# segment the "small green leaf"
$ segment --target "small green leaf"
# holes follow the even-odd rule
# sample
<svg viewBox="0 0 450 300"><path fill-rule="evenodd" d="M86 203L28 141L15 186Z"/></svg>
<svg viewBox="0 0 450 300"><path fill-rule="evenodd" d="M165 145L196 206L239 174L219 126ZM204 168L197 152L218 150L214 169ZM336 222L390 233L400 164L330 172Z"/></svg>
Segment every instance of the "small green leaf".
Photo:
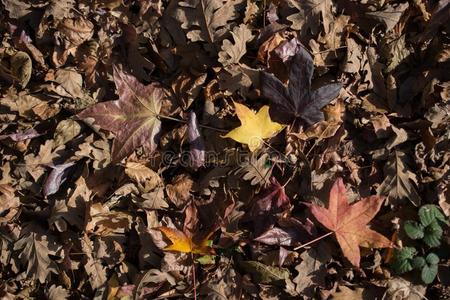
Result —
<svg viewBox="0 0 450 300"><path fill-rule="evenodd" d="M395 261L392 266L394 270L397 274L402 274L410 271L413 270L413 267L411 263L411 260L405 259L407 260L395 260Z"/></svg>
<svg viewBox="0 0 450 300"><path fill-rule="evenodd" d="M286 279L289 278L289 274L290 274L288 270L284 268L269 266L261 263L257 261L244 261L239 264L246 272L251 274L254 280L259 283L262 283L278 285L283 285Z"/></svg>
<svg viewBox="0 0 450 300"><path fill-rule="evenodd" d="M213 255L204 255L206 256L202 256L196 259L196 261L202 265L210 265L215 263L215 256Z"/></svg>
<svg viewBox="0 0 450 300"><path fill-rule="evenodd" d="M421 278L422 280L425 284L429 284L433 282L438 272L438 266L437 264L434 264L430 265L425 265L422 270L421 274Z"/></svg>
<svg viewBox="0 0 450 300"><path fill-rule="evenodd" d="M440 263L439 262L439 257L434 253L429 253L426 258L427 263L431 265L436 264Z"/></svg>
<svg viewBox="0 0 450 300"><path fill-rule="evenodd" d="M416 257L412 260L411 265L414 269L421 269L426 263L425 259L423 257L419 256L420 257Z"/></svg>
<svg viewBox="0 0 450 300"><path fill-rule="evenodd" d="M400 258L402 260L408 259L412 259L417 253L417 250L413 247L403 247L403 248L399 250L395 250L396 257Z"/></svg>
<svg viewBox="0 0 450 300"><path fill-rule="evenodd" d="M447 221L445 217L441 212L439 207L435 205L430 204L422 206L419 210L419 217L421 222L423 226L427 226L431 224L433 221L438 220L446 224L447 224Z"/></svg>
<svg viewBox="0 0 450 300"><path fill-rule="evenodd" d="M441 227L438 222L435 219L434 221L430 223L426 228L425 226L423 241L430 247L437 247L440 245L440 241L442 237L443 231Z"/></svg>
<svg viewBox="0 0 450 300"><path fill-rule="evenodd" d="M408 237L409 237L412 239L422 239L424 236L424 230L423 232L424 227L422 225L415 221L406 221L404 224L404 230Z"/></svg>
<svg viewBox="0 0 450 300"><path fill-rule="evenodd" d="M417 253L416 249L413 247L405 247L399 250L395 250L394 255L394 261L392 266L394 270L397 274L402 274L411 271L413 268L412 262L414 257Z"/></svg>

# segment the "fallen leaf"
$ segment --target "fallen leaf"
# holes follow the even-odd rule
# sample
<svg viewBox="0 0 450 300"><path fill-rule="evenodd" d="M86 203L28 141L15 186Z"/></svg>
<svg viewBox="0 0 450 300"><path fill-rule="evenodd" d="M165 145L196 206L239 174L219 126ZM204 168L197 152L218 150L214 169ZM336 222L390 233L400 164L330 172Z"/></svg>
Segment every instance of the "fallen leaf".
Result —
<svg viewBox="0 0 450 300"><path fill-rule="evenodd" d="M50 285L49 291L47 295L49 300L63 300L68 299L70 295L69 291L64 288L61 286L52 285L51 287Z"/></svg>
<svg viewBox="0 0 450 300"><path fill-rule="evenodd" d="M19 80L19 83L22 88L26 87L31 77L32 71L32 62L30 57L26 52L18 51L10 58L11 71L14 76Z"/></svg>
<svg viewBox="0 0 450 300"><path fill-rule="evenodd" d="M54 136L55 146L63 145L64 144L72 140L81 133L81 127L76 120L69 119L59 122L58 124L55 130Z"/></svg>
<svg viewBox="0 0 450 300"><path fill-rule="evenodd" d="M33 127L22 132L13 133L13 134L0 135L0 140L1 140L9 138L13 141L18 142L34 138L43 135L43 133L38 133Z"/></svg>
<svg viewBox="0 0 450 300"><path fill-rule="evenodd" d="M257 261L244 261L240 263L240 264L243 269L247 272L251 274L255 281L258 283L275 284L275 285L279 284L283 284L286 279L289 278L289 272L287 269L278 267L268 266Z"/></svg>
<svg viewBox="0 0 450 300"><path fill-rule="evenodd" d="M261 235L254 239L255 241L263 243L269 245L290 246L294 245L298 243L302 240L300 235L300 231L298 231L290 227L288 231L281 228L275 227L265 232Z"/></svg>
<svg viewBox="0 0 450 300"><path fill-rule="evenodd" d="M67 169L74 165L76 163L72 162L62 164L53 166L51 164L50 166L52 169L45 182L43 188L43 193L44 197L46 197L55 193L58 191L61 185L65 180L65 176L67 176Z"/></svg>
<svg viewBox="0 0 450 300"><path fill-rule="evenodd" d="M339 286L339 291L332 293L332 299L339 300L362 300L364 299L363 294L365 289L357 287L354 290L349 288L346 286Z"/></svg>
<svg viewBox="0 0 450 300"><path fill-rule="evenodd" d="M273 120L284 124L288 124L296 118L302 118L309 126L324 119L321 109L339 95L342 84L338 83L325 85L311 92L311 83L314 67L312 59L308 52L303 47L299 47L299 51L292 59L290 64L289 83L287 88L278 78L270 74L262 72L262 84L261 88L263 96L271 100L270 112L270 116Z"/></svg>
<svg viewBox="0 0 450 300"><path fill-rule="evenodd" d="M323 27L325 34L327 34L330 26L329 24L333 21L334 18L331 12L332 5L332 1L328 0L307 0L303 1L289 0L288 2L289 6L296 8L298 12L287 17L288 20L292 22L291 28L295 30L301 30L302 35L306 35L309 29L314 36L320 32L319 27L323 20Z"/></svg>
<svg viewBox="0 0 450 300"><path fill-rule="evenodd" d="M190 165L195 169L202 167L205 163L205 143L200 131L199 126L195 112L191 112L189 116L188 129L188 137L190 145Z"/></svg>
<svg viewBox="0 0 450 300"><path fill-rule="evenodd" d="M231 138L236 141L248 145L251 152L252 152L260 148L263 143L263 139L269 138L273 136L283 129L284 126L275 122L270 119L268 106L264 106L256 113L244 105L236 102L235 103L236 114L241 122L241 126L234 129L224 136L224 138Z"/></svg>
<svg viewBox="0 0 450 300"><path fill-rule="evenodd" d="M63 37L67 43L66 48L76 47L80 45L91 38L94 32L94 24L88 20L83 17L76 18L67 18L60 22L58 27L59 31L63 36Z"/></svg>
<svg viewBox="0 0 450 300"><path fill-rule="evenodd" d="M162 183L160 176L154 171L145 165L137 162L127 162L125 166L125 173L134 181L138 183L145 184L151 189L155 188L157 186Z"/></svg>
<svg viewBox="0 0 450 300"><path fill-rule="evenodd" d="M393 29L395 25L399 22L401 17L406 10L409 6L409 4L407 3L400 3L396 5L394 4L387 4L385 8L382 10L374 12L367 12L366 15L377 20L381 22L385 25L386 29L387 32Z"/></svg>
<svg viewBox="0 0 450 300"><path fill-rule="evenodd" d="M89 281L93 289L96 289L104 285L107 281L106 270L99 259L95 257L95 253L93 247L93 243L89 238L86 233L81 239L81 244L82 250L84 254L84 268L89 277Z"/></svg>
<svg viewBox="0 0 450 300"><path fill-rule="evenodd" d="M398 201L407 198L416 206L420 206L421 199L416 190L413 183L417 184L417 176L406 166L407 158L405 153L396 149L392 153L384 168L384 174L385 178L381 185L377 188L377 194L387 196L389 201L397 200Z"/></svg>
<svg viewBox="0 0 450 300"><path fill-rule="evenodd" d="M239 167L236 171L236 174L240 174L242 177L242 179L250 181L251 185L263 184L267 183L270 177L272 168L271 169L271 164L269 159L269 155L266 153L258 157L256 155L252 155L249 159L241 163Z"/></svg>
<svg viewBox="0 0 450 300"><path fill-rule="evenodd" d="M300 256L302 262L298 265L295 268L298 274L293 280L296 285L295 290L296 292L313 298L316 286L324 286L327 273L327 269L326 265L331 258L329 249L325 247L323 243L319 243L318 247L313 247L304 252Z"/></svg>
<svg viewBox="0 0 450 300"><path fill-rule="evenodd" d="M82 84L83 80L81 75L73 69L65 68L67 69L58 69L55 74L55 82L59 83L64 90L71 96L77 98L83 98Z"/></svg>
<svg viewBox="0 0 450 300"><path fill-rule="evenodd" d="M338 178L335 182L330 192L328 209L322 207L314 204L311 205L311 212L320 223L325 227L335 233L336 237L345 257L357 268L360 264L360 253L359 246L378 248L391 247L390 240L367 226L368 222L373 218L380 209L384 199L383 197L373 196L363 199L354 204L350 205L347 199L345 186L342 179Z"/></svg>
<svg viewBox="0 0 450 300"><path fill-rule="evenodd" d="M55 255L57 248L55 244L49 243L48 235L35 232L28 230L32 227L28 227L26 231L29 231L21 237L21 239L16 242L14 246L14 250L20 250L19 258L27 267L26 272L27 276L39 281L41 283L45 283L47 277L52 273L57 273L57 267L55 262L50 259L49 255Z"/></svg>
<svg viewBox="0 0 450 300"><path fill-rule="evenodd" d="M161 122L158 118L161 108L161 102L165 95L162 87L155 83L145 86L132 77L115 68L114 71L114 79L119 96L119 100L110 101L97 104L82 111L78 116L81 118L93 118L98 125L103 129L111 131L117 135L113 142L112 155L113 160L119 161L131 154L137 147L141 147L150 154L156 149L157 143L157 136L161 128Z"/></svg>
<svg viewBox="0 0 450 300"><path fill-rule="evenodd" d="M212 44L222 40L224 35L230 31L230 22L238 17L237 6L244 1L235 0L231 1L217 0L187 0L178 2L179 8L175 13L173 17L181 22L181 27L188 31L186 37L193 42L202 41Z"/></svg>
<svg viewBox="0 0 450 300"><path fill-rule="evenodd" d="M2 0L2 2L5 8L8 12L9 13L9 17L13 19L17 19L21 18L25 16L31 12L30 7L31 9L31 5L22 1L18 0Z"/></svg>
<svg viewBox="0 0 450 300"><path fill-rule="evenodd" d="M231 33L234 40L234 45L227 39L224 40L222 46L222 50L219 54L219 58L218 61L225 67L231 64L239 63L240 59L245 55L246 51L246 43L253 39L253 36L250 30L245 24L241 24L240 26L236 26Z"/></svg>
<svg viewBox="0 0 450 300"><path fill-rule="evenodd" d="M288 196L286 195L284 187L277 181L275 177L270 177L270 186L265 190L255 197L253 205L251 211L251 215L255 216L269 212L274 212L272 213L280 212L284 208L288 208L290 200Z"/></svg>
<svg viewBox="0 0 450 300"><path fill-rule="evenodd" d="M14 193L14 189L8 184L0 184L0 223L4 223L8 222L18 213L20 205L21 205L18 197L16 197Z"/></svg>
<svg viewBox="0 0 450 300"><path fill-rule="evenodd" d="M195 242L184 233L181 231L167 227L156 227L173 243L163 249L167 251L172 251L186 253L191 253L205 255L210 254L214 254L214 249L209 246L210 242L209 241L209 237L213 234L211 233L199 242L197 243Z"/></svg>
<svg viewBox="0 0 450 300"><path fill-rule="evenodd" d="M177 176L173 179L172 184L168 184L166 187L167 195L174 205L180 208L183 207L186 202L190 199L191 195L191 190L194 183L190 176L184 174Z"/></svg>

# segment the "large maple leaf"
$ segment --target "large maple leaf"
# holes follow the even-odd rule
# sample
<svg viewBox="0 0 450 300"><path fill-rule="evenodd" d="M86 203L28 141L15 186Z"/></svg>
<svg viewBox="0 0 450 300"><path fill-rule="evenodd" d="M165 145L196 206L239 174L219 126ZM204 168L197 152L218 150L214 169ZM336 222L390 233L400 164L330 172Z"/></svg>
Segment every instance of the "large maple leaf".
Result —
<svg viewBox="0 0 450 300"><path fill-rule="evenodd" d="M99 103L87 108L77 115L81 118L93 118L98 126L115 134L112 150L112 157L114 161L119 161L131 154L137 147L142 147L144 151L151 153L156 149L157 143L157 136L161 128L161 122L158 117L162 106L162 100L165 96L164 90L158 83L153 83L145 86L134 77L125 73L114 66L114 79L119 97L120 99L116 100Z"/></svg>
<svg viewBox="0 0 450 300"><path fill-rule="evenodd" d="M325 85L315 90L311 90L311 83L314 67L313 61L311 56L303 47L299 47L298 53L291 59L289 78L289 82L287 87L277 78L273 75L265 72L261 73L262 84L261 88L263 96L271 100L272 104L269 111L271 119L282 124L288 124L296 118L300 118L310 125L323 120L324 116L321 109L339 95L339 92L342 86L339 82Z"/></svg>
<svg viewBox="0 0 450 300"><path fill-rule="evenodd" d="M329 205L327 209L317 205L311 205L311 212L320 223L328 229L334 232L345 257L355 266L359 268L360 260L360 253L359 246L378 248L391 247L390 240L367 226L368 222L373 218L379 210L384 200L384 197L376 196L365 198L351 205L347 201L345 186L342 179L338 178L334 184L330 192Z"/></svg>
<svg viewBox="0 0 450 300"><path fill-rule="evenodd" d="M249 148L252 152L260 148L263 142L263 139L270 138L280 131L284 126L275 122L270 119L268 106L264 106L256 113L244 105L235 102L235 111L242 125L234 129L224 136L225 137L231 138L240 143L247 144Z"/></svg>

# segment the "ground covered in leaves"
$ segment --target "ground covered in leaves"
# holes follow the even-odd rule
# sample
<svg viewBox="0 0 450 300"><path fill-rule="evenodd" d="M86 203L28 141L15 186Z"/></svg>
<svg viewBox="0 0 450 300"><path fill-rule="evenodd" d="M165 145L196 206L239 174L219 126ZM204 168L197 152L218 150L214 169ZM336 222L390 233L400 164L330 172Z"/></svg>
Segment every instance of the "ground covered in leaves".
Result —
<svg viewBox="0 0 450 300"><path fill-rule="evenodd" d="M389 299L450 299L450 260L449 218L450 214L450 5L448 0L103 0L0 0L0 299Z"/></svg>

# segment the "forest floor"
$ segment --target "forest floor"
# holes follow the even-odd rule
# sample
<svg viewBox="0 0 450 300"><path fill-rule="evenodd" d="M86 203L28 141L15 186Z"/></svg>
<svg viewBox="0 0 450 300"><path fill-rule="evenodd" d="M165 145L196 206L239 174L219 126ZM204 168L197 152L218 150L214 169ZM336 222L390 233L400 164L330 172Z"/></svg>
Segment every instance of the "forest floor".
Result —
<svg viewBox="0 0 450 300"><path fill-rule="evenodd" d="M450 1L446 0L90 0L0 0L0 299L346 299L450 299L450 38Z"/></svg>

